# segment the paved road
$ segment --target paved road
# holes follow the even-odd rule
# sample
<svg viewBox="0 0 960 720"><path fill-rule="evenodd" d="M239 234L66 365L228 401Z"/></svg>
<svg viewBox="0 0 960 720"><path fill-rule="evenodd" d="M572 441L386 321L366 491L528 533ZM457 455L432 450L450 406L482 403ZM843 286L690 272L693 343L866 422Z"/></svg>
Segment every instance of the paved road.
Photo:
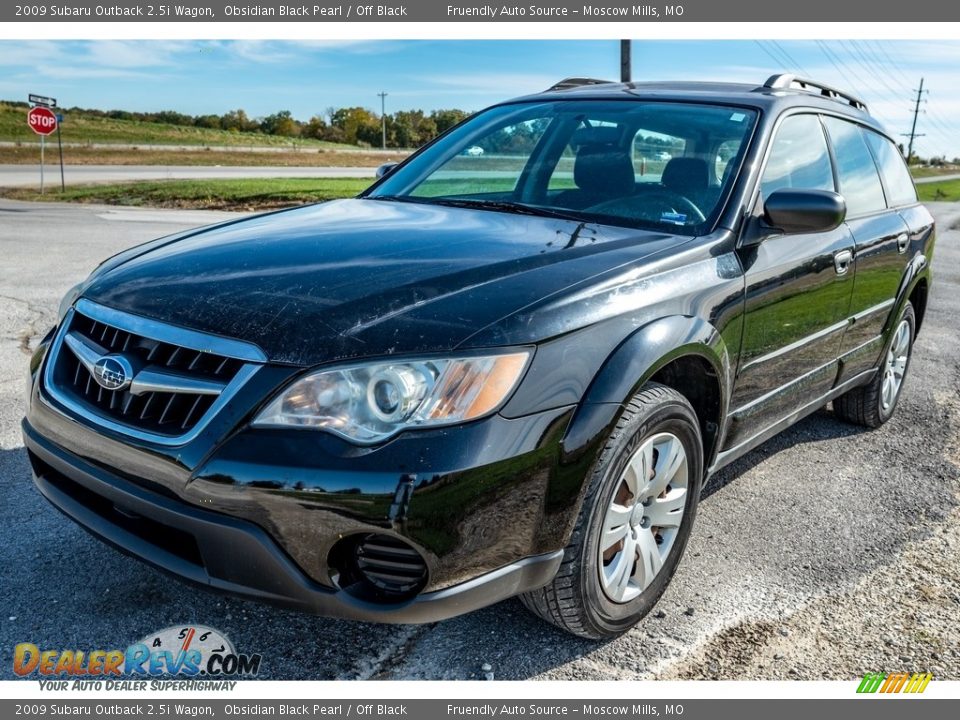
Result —
<svg viewBox="0 0 960 720"><path fill-rule="evenodd" d="M387 155L387 156L411 152L411 150L350 147L331 147L291 142L287 144L277 145L214 145L187 144L181 145L163 144L63 142L64 149L69 147L110 150L159 151L207 151L246 153L270 153L313 152L321 148L326 152L346 154ZM0 147L21 147L26 144L22 141L0 141Z"/></svg>
<svg viewBox="0 0 960 720"><path fill-rule="evenodd" d="M102 183L145 180L188 179L293 178L373 178L375 168L366 167L350 167L218 166L170 166L68 165L65 169L65 182L69 184ZM39 170L37 165L22 165L0 164L0 187L14 187L39 186ZM49 188L59 187L60 176L58 167L48 165L46 179ZM960 178L959 174L919 178L914 181L920 184Z"/></svg>
<svg viewBox="0 0 960 720"><path fill-rule="evenodd" d="M514 599L462 618L427 626L376 626L311 617L217 596L186 586L100 544L49 507L32 487L17 424L22 412L25 345L52 322L59 295L107 255L133 243L220 217L224 214L0 202L0 584L0 677L9 678L13 644L29 640L50 648L115 648L169 625L195 621L222 629L241 651L262 653L264 676L277 679L390 678L476 678L488 662L498 679L527 678L598 679L681 676L758 678L773 677L852 679L859 671L932 668L938 678L960 679L960 653L955 639L960 593L957 577L956 513L960 376L960 232L946 229L960 220L960 205L936 207L942 230L937 249L937 282L897 416L880 431L868 432L837 422L826 410L806 420L720 473L706 488L693 539L674 582L653 616L620 640L599 644L574 639L529 616ZM927 543L942 538L948 576L918 584L914 573L929 570ZM748 668L743 658L754 658L772 637L791 646ZM853 660L835 663L820 660L840 646ZM835 603L812 622L805 613L827 601ZM858 586L869 593L862 602L844 599Z"/></svg>
<svg viewBox="0 0 960 720"><path fill-rule="evenodd" d="M215 166L211 167L191 166L169 166L69 165L64 168L66 184L101 183L144 180L193 179L288 178L371 178L374 174L375 168L335 167L275 167ZM0 166L0 187L39 186L39 165L15 165L5 164ZM60 180L59 167L46 166L46 182L50 188L59 187Z"/></svg>
<svg viewBox="0 0 960 720"><path fill-rule="evenodd" d="M960 179L960 174L950 174L948 175L937 175L919 178L915 178L915 184L921 184L944 181L955 180Z"/></svg>

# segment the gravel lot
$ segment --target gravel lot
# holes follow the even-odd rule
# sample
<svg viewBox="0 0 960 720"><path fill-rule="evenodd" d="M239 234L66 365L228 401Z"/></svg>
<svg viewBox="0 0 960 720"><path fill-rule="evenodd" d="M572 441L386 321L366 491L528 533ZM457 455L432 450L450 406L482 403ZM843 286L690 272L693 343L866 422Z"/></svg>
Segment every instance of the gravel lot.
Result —
<svg viewBox="0 0 960 720"><path fill-rule="evenodd" d="M936 283L897 416L881 430L868 432L837 422L828 410L808 418L714 477L705 491L693 538L674 582L654 614L625 637L602 645L574 639L531 617L513 600L468 616L429 626L377 626L316 618L226 599L184 585L104 546L57 513L34 491L20 437L27 346L53 322L59 296L104 257L130 244L225 216L221 214L0 202L0 490L4 499L0 508L0 677L10 679L13 644L27 640L51 648L120 648L154 630L188 621L210 625L227 633L239 651L263 654L262 676L273 679L432 678L459 679L484 678L483 664L489 664L496 679L725 678L852 679L868 671L929 670L939 679L960 679L960 431L960 229L960 205L932 206L941 226L935 263Z"/></svg>

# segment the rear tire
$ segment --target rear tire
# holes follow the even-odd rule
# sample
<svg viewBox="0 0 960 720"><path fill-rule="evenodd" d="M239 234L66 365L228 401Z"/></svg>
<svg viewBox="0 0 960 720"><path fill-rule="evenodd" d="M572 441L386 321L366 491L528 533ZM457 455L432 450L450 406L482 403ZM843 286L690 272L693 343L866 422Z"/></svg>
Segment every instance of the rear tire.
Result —
<svg viewBox="0 0 960 720"><path fill-rule="evenodd" d="M592 639L616 637L630 629L650 611L668 586L682 555L695 518L703 473L703 447L697 417L688 400L673 389L651 382L632 398L595 462L577 522L560 568L552 582L545 587L521 596L522 601L534 614L575 635Z"/></svg>
<svg viewBox="0 0 960 720"><path fill-rule="evenodd" d="M875 429L891 418L896 407L910 363L916 325L914 310L909 300L904 306L885 349L878 371L870 383L853 389L833 401L834 412L837 417L848 422Z"/></svg>

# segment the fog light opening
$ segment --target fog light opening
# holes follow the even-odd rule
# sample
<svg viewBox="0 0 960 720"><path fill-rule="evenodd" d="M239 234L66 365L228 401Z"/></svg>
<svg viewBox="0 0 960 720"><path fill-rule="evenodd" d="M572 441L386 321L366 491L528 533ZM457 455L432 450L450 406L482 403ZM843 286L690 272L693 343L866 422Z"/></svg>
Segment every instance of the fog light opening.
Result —
<svg viewBox="0 0 960 720"><path fill-rule="evenodd" d="M339 541L331 550L328 559L332 580L337 587L351 595L371 602L394 603L410 599L422 591L427 584L428 572L426 562L418 550L401 538L383 534L371 533L350 536Z"/></svg>

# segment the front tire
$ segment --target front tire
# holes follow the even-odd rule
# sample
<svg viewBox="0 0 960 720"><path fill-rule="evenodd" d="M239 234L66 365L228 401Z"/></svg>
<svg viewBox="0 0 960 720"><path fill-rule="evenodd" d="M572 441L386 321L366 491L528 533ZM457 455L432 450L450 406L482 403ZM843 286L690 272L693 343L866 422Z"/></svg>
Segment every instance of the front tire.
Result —
<svg viewBox="0 0 960 720"><path fill-rule="evenodd" d="M703 447L697 417L689 402L675 390L651 382L633 397L598 456L573 534L556 577L548 586L520 596L529 610L551 623L578 636L594 639L612 638L629 630L651 610L670 582L683 553L696 513L703 470Z"/></svg>
<svg viewBox="0 0 960 720"><path fill-rule="evenodd" d="M878 371L869 384L852 389L832 402L835 415L845 421L871 428L877 428L892 417L899 398L910 362L916 326L915 313L909 300L905 305L899 319L895 325Z"/></svg>

